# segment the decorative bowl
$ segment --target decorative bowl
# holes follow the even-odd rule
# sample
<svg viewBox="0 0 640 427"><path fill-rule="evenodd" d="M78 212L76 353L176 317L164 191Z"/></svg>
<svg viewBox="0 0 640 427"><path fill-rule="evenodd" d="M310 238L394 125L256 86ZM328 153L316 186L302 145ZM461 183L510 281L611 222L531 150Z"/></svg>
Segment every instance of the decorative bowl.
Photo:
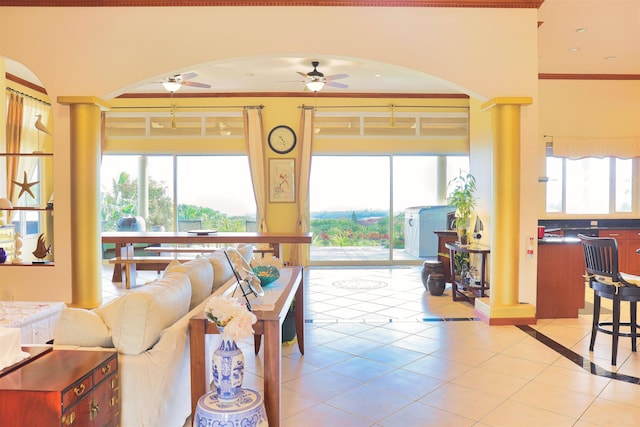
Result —
<svg viewBox="0 0 640 427"><path fill-rule="evenodd" d="M280 273L277 267L272 265L260 265L252 268L254 273L260 280L262 286L268 285L276 280L280 277Z"/></svg>

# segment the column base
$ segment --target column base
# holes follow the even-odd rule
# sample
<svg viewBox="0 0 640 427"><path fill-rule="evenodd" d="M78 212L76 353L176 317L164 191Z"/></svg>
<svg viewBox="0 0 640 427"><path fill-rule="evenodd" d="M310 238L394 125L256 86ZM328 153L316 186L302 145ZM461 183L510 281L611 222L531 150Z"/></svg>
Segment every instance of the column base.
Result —
<svg viewBox="0 0 640 427"><path fill-rule="evenodd" d="M476 298L475 303L474 314L486 323L490 325L528 325L536 323L535 307L533 305L526 303L511 305L491 306L489 297L485 298Z"/></svg>

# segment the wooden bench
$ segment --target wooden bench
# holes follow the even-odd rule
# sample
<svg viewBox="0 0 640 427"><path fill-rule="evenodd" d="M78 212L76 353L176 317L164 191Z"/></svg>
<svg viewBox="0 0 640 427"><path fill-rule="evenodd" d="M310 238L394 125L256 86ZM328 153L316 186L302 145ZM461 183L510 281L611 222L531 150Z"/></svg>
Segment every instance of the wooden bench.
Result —
<svg viewBox="0 0 640 427"><path fill-rule="evenodd" d="M221 249L222 248L213 247L191 246L178 247L176 246L149 246L144 248L144 252L161 253L211 253Z"/></svg>
<svg viewBox="0 0 640 427"><path fill-rule="evenodd" d="M144 248L144 252L161 253L174 253L178 254L197 253L211 253L224 248L213 247L193 246L150 246ZM263 258L266 253L272 253L275 257L275 252L273 248L260 248L254 247L253 253L259 253Z"/></svg>
<svg viewBox="0 0 640 427"><path fill-rule="evenodd" d="M154 270L159 272L166 268L169 263L175 260L182 262L186 262L194 258L180 258L169 256L134 256L132 257L117 257L109 259L109 263L121 265L125 273L125 283L126 289L130 289L132 283L135 285L137 278L137 270Z"/></svg>

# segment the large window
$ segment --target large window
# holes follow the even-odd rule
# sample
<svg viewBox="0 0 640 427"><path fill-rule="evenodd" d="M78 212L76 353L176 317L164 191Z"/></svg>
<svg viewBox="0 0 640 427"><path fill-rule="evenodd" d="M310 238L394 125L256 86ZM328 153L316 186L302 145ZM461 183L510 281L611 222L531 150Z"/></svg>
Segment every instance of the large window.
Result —
<svg viewBox="0 0 640 427"><path fill-rule="evenodd" d="M405 211L410 207L446 204L446 189L448 181L459 174L460 170L468 170L468 156L390 155L364 156L353 155L333 156L317 155L313 157L310 181L310 205L311 229L315 237L311 249L311 261L318 264L326 262L364 263L368 262L395 261L404 262L425 259L406 250L405 243ZM423 239L436 238L432 232ZM445 217L440 228L446 229Z"/></svg>
<svg viewBox="0 0 640 427"><path fill-rule="evenodd" d="M546 162L548 181L546 191L546 211L550 213L583 214L608 214L618 212L631 212L633 189L632 183L633 163L632 159L600 158L588 158L575 160L549 156Z"/></svg>
<svg viewBox="0 0 640 427"><path fill-rule="evenodd" d="M104 155L101 168L101 211L104 231L117 230L128 224L120 218L141 217L146 231L186 231L192 229L217 229L221 231L244 231L255 223L256 210L247 157L239 156Z"/></svg>

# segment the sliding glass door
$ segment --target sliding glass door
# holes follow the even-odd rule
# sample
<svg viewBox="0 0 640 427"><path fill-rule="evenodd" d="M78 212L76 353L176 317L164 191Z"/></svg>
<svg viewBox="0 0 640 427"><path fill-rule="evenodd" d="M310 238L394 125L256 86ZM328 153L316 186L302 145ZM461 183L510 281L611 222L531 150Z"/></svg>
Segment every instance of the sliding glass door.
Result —
<svg viewBox="0 0 640 427"><path fill-rule="evenodd" d="M407 245L407 235L406 224L411 223L405 215L418 207L446 205L446 189L448 181L462 170L468 170L468 156L390 155L364 156L351 155L337 156L326 156L316 155L312 162L310 186L310 207L311 229L314 236L310 254L310 262L315 265L332 264L379 264L383 263L414 264L435 255ZM438 221L430 225L431 229L414 239L435 239L432 228L445 229L447 208L441 208Z"/></svg>

